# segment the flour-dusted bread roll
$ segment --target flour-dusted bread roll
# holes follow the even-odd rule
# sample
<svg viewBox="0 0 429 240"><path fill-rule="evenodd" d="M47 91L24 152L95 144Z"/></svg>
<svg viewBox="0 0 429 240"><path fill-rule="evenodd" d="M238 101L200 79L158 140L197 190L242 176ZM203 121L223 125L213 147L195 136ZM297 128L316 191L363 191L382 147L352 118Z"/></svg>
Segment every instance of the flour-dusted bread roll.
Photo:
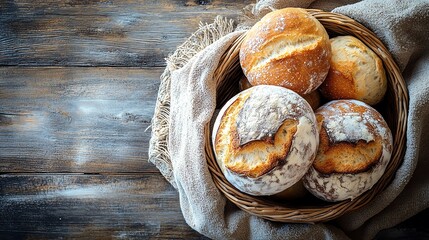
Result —
<svg viewBox="0 0 429 240"><path fill-rule="evenodd" d="M282 87L266 85L258 85L241 92L228 101L222 108L218 115L213 128L212 141L217 162L226 178L234 186L241 191L253 195L271 195L285 190L301 179L313 162L317 150L318 138L317 124L314 113L309 105L304 99L294 92Z"/></svg>
<svg viewBox="0 0 429 240"><path fill-rule="evenodd" d="M302 95L310 93L320 86L327 75L329 68L329 60L331 56L331 51L329 37L325 29L319 21L304 10L299 8L286 8L274 11L266 15L249 30L241 46L240 53L240 63L244 73L253 86L265 84L282 86L292 90Z"/></svg>
<svg viewBox="0 0 429 240"><path fill-rule="evenodd" d="M370 105L374 105L381 101L385 94L387 87L387 81L384 68L381 60L373 51L357 38L350 36L340 36L331 39L332 54L331 65L328 75L324 83L320 86L320 90L323 96L330 100L339 99L354 99L362 101Z"/></svg>
<svg viewBox="0 0 429 240"><path fill-rule="evenodd" d="M319 108L316 112L316 116L320 129L320 141L317 155L315 160L303 180L305 187L316 196L327 201L338 201L355 198L371 188L381 178L390 159L392 151L392 135L390 130L380 113L368 105L360 101L354 100L337 100L328 103Z"/></svg>

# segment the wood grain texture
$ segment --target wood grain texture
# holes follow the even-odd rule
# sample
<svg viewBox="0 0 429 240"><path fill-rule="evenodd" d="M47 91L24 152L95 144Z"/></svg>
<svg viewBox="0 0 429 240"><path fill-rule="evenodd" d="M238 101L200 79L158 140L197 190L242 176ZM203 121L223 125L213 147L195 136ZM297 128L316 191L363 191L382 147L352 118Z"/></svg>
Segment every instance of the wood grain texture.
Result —
<svg viewBox="0 0 429 240"><path fill-rule="evenodd" d="M153 114L162 68L141 69L137 68L54 68L50 67L40 68L2 67L0 73L0 172L152 172L159 172L148 160L150 129L145 131L149 126Z"/></svg>
<svg viewBox="0 0 429 240"><path fill-rule="evenodd" d="M0 175L0 229L0 239L13 238L61 238L122 239L172 239L176 238L193 239L199 239L202 237L187 226L180 211L177 191L160 176L152 174L128 175L31 175L7 175Z"/></svg>
<svg viewBox="0 0 429 240"><path fill-rule="evenodd" d="M74 238L105 239L119 238L132 239L203 239L201 235L191 229L184 221L180 210L177 192L164 179L153 165L147 162L147 154L150 132L144 130L150 125L159 84L159 77L165 65L164 58L196 30L200 22L211 22L217 14L235 18L249 1L232 2L224 1L138 1L134 0L120 1L93 0L87 1L32 1L28 0L0 1L0 67L0 106L0 239L19 239ZM156 68L134 68L144 66Z"/></svg>
<svg viewBox="0 0 429 240"><path fill-rule="evenodd" d="M253 1L179 1L163 0L141 1L137 0L117 1L100 0L82 1L55 1L49 0L43 1L17 0L15 1L0 1L0 65L9 66L21 65L32 66L134 66L142 67L165 66L165 58L170 53L197 29L200 22L212 22L215 17L220 14L233 19L240 14L242 8Z"/></svg>

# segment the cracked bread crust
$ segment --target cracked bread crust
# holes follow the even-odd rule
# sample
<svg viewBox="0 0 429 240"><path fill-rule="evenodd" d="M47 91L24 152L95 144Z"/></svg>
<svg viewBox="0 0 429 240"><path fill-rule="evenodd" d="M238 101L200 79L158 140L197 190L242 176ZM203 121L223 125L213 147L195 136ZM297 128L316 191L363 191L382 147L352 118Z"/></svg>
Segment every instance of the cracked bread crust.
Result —
<svg viewBox="0 0 429 240"><path fill-rule="evenodd" d="M380 135L374 133L375 139L368 142L361 139L356 141L352 140L348 140L336 142L331 141L325 127L320 130L320 137L318 153L314 162L313 165L316 170L324 174L339 173L351 173L353 174L367 171L374 165L377 163L381 156L383 148Z"/></svg>
<svg viewBox="0 0 429 240"><path fill-rule="evenodd" d="M240 53L240 63L244 73L252 86L264 84L282 86L292 90L301 95L307 94L313 91L323 82L327 75L330 67L331 48L328 34L323 26L318 20L302 9L296 8L284 8L267 14L249 30L241 46Z"/></svg>
<svg viewBox="0 0 429 240"><path fill-rule="evenodd" d="M213 128L212 140L217 161L228 181L240 190L253 195L271 195L283 191L298 181L307 171L314 159L318 143L318 135L316 122L314 114L310 106L302 97L290 90L277 86L259 85L239 93L228 102L220 111Z"/></svg>
<svg viewBox="0 0 429 240"><path fill-rule="evenodd" d="M353 199L369 189L381 178L390 159L392 150L392 143L393 141L391 132L383 118L377 111L368 105L362 102L354 100L340 100L330 102L319 108L316 112L316 116L320 130L320 142L315 161L304 178L304 186L314 195L326 201L339 201L347 199Z"/></svg>

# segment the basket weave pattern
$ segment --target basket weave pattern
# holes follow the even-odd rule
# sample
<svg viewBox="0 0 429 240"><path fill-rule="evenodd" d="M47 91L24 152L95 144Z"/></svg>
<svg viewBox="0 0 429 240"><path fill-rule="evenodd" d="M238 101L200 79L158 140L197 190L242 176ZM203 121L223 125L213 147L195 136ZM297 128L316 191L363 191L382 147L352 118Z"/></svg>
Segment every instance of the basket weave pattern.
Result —
<svg viewBox="0 0 429 240"><path fill-rule="evenodd" d="M270 220L280 222L311 223L328 221L339 217L348 212L361 208L369 202L390 183L403 159L404 152L408 106L409 102L407 88L399 69L386 47L373 33L362 25L350 18L340 14L308 9L307 11L322 23L330 35L351 35L357 37L370 48L382 59L388 80L388 89L383 103L377 107L382 113L391 130L394 139L392 157L382 178L369 190L352 201L347 200L336 203L320 202L300 206L272 201L264 197L256 197L243 193L238 190L227 181L217 164L210 141L211 135L209 123L205 129L206 140L205 145L207 162L215 184L226 197L240 208L254 215ZM238 38L223 55L218 68L215 72L214 77L217 82L217 103L218 109L234 95L238 92L238 81L243 74L239 62L239 50L245 34Z"/></svg>

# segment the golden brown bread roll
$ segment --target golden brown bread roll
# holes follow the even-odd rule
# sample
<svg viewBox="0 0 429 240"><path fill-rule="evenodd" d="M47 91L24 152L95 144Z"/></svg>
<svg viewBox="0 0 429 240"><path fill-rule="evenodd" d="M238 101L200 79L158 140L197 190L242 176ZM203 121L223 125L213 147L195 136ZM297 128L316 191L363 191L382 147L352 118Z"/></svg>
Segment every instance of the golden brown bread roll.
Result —
<svg viewBox="0 0 429 240"><path fill-rule="evenodd" d="M332 56L331 61L331 67L324 83L320 86L320 90L323 96L330 100L339 99L354 99L362 101L370 105L375 105L382 99L385 94L387 87L387 82L384 68L381 59L369 48L357 38L350 36L340 36L331 39Z"/></svg>
<svg viewBox="0 0 429 240"><path fill-rule="evenodd" d="M294 92L282 87L266 85L258 85L241 92L228 101L222 108L218 115L213 128L212 141L216 159L227 180L241 191L253 195L271 195L285 190L301 179L312 163L317 150L318 140L317 124L314 113L309 105L304 99Z"/></svg>
<svg viewBox="0 0 429 240"><path fill-rule="evenodd" d="M240 53L240 63L244 73L253 86L263 84L283 86L296 92L302 95L307 94L318 88L325 78L329 69L329 60L331 56L331 51L329 37L325 29L317 19L312 16L303 9L297 8L286 8L274 11L266 15L249 30L241 46Z"/></svg>
<svg viewBox="0 0 429 240"><path fill-rule="evenodd" d="M380 179L390 159L392 151L392 135L390 130L380 113L368 105L360 101L354 100L337 100L328 103L319 108L316 112L316 116L320 130L320 138L318 150L315 161L303 180L304 186L312 193L316 196L324 200L331 201L339 201L347 199L353 199L369 189Z"/></svg>

